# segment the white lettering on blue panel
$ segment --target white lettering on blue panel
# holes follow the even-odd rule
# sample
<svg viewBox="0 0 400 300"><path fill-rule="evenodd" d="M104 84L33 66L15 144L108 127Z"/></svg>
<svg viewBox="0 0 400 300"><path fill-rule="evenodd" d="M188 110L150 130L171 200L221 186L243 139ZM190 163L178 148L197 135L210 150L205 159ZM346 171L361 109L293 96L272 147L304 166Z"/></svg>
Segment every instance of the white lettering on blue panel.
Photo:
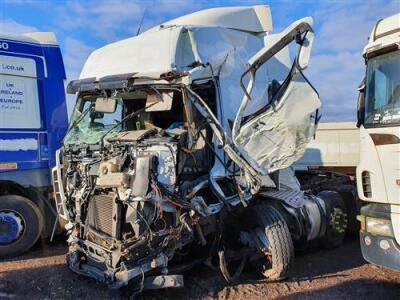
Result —
<svg viewBox="0 0 400 300"><path fill-rule="evenodd" d="M8 43L4 42L0 42L0 49L3 50L8 50L9 48L9 47Z"/></svg>

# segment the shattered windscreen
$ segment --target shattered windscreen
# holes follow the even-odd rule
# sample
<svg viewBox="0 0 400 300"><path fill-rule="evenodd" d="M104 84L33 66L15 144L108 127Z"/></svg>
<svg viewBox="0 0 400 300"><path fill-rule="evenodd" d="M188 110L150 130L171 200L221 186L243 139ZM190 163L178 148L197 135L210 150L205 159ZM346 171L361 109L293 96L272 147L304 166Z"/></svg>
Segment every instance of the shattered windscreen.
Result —
<svg viewBox="0 0 400 300"><path fill-rule="evenodd" d="M64 141L65 144L84 144L82 143L91 144L98 143L103 135L105 135L110 129L118 124L122 120L123 108L122 100L118 99L115 111L111 113L97 112L95 109L95 97L86 97L78 99L76 106L75 106L71 120L71 124ZM110 137L121 131L121 126L117 126L107 135Z"/></svg>

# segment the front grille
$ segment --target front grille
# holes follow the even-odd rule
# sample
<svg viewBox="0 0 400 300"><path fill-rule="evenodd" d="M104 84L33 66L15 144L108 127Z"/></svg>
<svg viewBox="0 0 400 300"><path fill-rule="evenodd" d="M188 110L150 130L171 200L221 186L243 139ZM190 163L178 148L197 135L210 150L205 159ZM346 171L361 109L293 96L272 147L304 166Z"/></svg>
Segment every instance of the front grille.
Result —
<svg viewBox="0 0 400 300"><path fill-rule="evenodd" d="M63 169L64 169L61 151L57 150L55 154L56 166L52 168L51 175L52 173L52 179L53 189L55 196L55 201L58 214L60 217L68 221L69 221L69 216L68 211L66 205L66 197L64 192L63 179L62 181L63 175Z"/></svg>
<svg viewBox="0 0 400 300"><path fill-rule="evenodd" d="M113 215L116 210L114 206L117 206L117 204L114 204L115 199L115 195L111 194L105 195L96 195L91 198L89 202L88 213L88 222L89 226L98 231L106 234L110 236L115 236L113 228Z"/></svg>
<svg viewBox="0 0 400 300"><path fill-rule="evenodd" d="M364 197L369 198L373 197L372 196L371 184L370 177L370 173L367 171L363 171L361 175L362 182L362 186Z"/></svg>
<svg viewBox="0 0 400 300"><path fill-rule="evenodd" d="M62 179L62 165L57 164L57 166L52 169L52 175L53 189L55 197L56 208L59 216L64 219L68 221L70 221L69 220L68 212L66 206L66 201Z"/></svg>

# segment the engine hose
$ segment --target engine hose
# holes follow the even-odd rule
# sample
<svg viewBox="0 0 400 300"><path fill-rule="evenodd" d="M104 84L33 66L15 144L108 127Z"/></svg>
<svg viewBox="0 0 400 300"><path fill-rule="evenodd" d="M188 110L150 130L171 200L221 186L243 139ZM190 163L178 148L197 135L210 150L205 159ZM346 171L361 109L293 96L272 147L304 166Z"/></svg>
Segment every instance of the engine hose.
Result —
<svg viewBox="0 0 400 300"><path fill-rule="evenodd" d="M244 256L241 261L233 276L231 276L230 272L229 272L227 263L225 257L225 251L223 250L219 250L218 252L219 260L219 264L220 270L225 280L229 283L233 283L237 281L243 270L247 260L247 256Z"/></svg>
<svg viewBox="0 0 400 300"><path fill-rule="evenodd" d="M184 208L188 209L192 208L191 204L187 201L175 193L171 192L160 183L156 183L156 187L160 190L161 194L164 194L174 199L169 199L170 202L174 202L183 207Z"/></svg>

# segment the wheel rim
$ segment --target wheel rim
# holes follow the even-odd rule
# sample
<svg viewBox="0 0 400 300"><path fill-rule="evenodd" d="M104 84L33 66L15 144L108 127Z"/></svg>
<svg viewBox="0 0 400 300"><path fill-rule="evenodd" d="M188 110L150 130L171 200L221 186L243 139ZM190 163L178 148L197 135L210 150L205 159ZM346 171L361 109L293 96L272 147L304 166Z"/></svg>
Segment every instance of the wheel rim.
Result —
<svg viewBox="0 0 400 300"><path fill-rule="evenodd" d="M270 243L266 234L265 229L261 228L262 227L258 227L254 229L252 233L253 235L256 239L257 248L262 252L269 255L271 251L270 244Z"/></svg>
<svg viewBox="0 0 400 300"><path fill-rule="evenodd" d="M346 230L347 226L347 215L342 209L338 208L334 208L330 216L329 224L333 231L337 234L344 234Z"/></svg>
<svg viewBox="0 0 400 300"><path fill-rule="evenodd" d="M265 276L267 276L268 272L269 271L271 267L272 259L271 246L265 231L265 228L257 227L251 231L251 235L255 244L255 246L261 255L262 257L259 258L260 263L257 264L257 269Z"/></svg>
<svg viewBox="0 0 400 300"><path fill-rule="evenodd" d="M19 239L22 235L24 230L24 221L21 215L14 211L0 211L0 245L4 245L13 243Z"/></svg>

